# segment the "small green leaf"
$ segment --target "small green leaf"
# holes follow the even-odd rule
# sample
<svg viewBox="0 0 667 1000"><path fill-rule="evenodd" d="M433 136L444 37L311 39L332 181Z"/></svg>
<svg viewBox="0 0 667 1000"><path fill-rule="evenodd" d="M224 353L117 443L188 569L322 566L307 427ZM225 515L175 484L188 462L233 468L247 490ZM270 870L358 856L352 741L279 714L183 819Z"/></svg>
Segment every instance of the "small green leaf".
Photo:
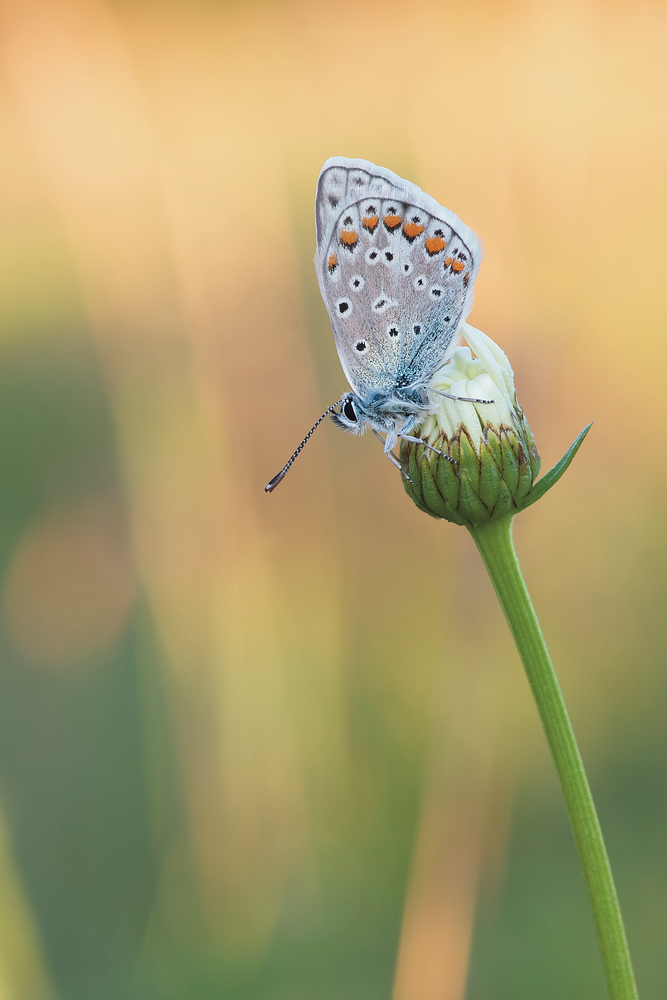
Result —
<svg viewBox="0 0 667 1000"><path fill-rule="evenodd" d="M537 482L521 506L522 510L531 505L541 498L562 476L567 469L582 443L592 425L592 421L580 433L567 451L557 464Z"/></svg>

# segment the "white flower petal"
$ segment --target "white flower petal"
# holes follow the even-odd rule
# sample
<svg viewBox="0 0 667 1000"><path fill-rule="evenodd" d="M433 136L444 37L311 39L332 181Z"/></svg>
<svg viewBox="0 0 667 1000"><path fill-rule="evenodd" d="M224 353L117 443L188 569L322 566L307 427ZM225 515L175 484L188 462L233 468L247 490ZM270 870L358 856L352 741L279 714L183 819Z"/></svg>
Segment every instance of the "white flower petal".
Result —
<svg viewBox="0 0 667 1000"><path fill-rule="evenodd" d="M471 347L458 347L450 360L433 375L430 385L457 398L450 398L433 393L430 398L436 409L423 423L419 435L434 440L443 431L450 440L459 425L465 426L473 442L477 447L487 422L497 427L501 425L514 425L516 404L512 369L504 352L482 332L465 324L462 329ZM464 402L464 399L490 400L489 404ZM479 356L473 357L470 348Z"/></svg>
<svg viewBox="0 0 667 1000"><path fill-rule="evenodd" d="M460 346L453 354L449 362L451 368L461 372L466 372L468 365L472 359L472 353L469 347L465 346Z"/></svg>
<svg viewBox="0 0 667 1000"><path fill-rule="evenodd" d="M515 393L513 373L509 360L500 347L493 342L487 335L466 323L461 326L461 332L487 371L498 385L504 386L507 393L513 398Z"/></svg>

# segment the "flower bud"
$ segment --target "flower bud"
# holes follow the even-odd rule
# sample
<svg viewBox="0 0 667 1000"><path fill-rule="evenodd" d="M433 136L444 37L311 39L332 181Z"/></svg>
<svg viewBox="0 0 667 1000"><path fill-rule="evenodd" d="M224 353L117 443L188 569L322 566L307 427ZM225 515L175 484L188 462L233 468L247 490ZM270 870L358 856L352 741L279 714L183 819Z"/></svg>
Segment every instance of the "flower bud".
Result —
<svg viewBox="0 0 667 1000"><path fill-rule="evenodd" d="M434 409L415 434L432 447L402 440L400 452L402 466L409 479L404 479L405 489L419 508L433 516L473 528L518 511L532 503L531 492L540 468L540 460L531 430L516 399L512 368L504 352L485 334L464 323L461 331L470 347L459 347L447 363L434 374L426 390Z"/></svg>

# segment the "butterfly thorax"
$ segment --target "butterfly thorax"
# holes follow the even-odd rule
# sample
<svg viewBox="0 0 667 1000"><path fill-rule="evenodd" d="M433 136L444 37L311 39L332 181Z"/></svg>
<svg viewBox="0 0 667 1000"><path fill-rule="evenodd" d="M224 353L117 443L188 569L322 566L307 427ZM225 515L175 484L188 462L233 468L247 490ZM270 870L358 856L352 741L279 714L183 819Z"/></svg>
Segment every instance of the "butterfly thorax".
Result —
<svg viewBox="0 0 667 1000"><path fill-rule="evenodd" d="M377 391L371 391L363 395L356 394L365 412L399 417L419 413L425 415L431 411L433 407L426 396L424 384L420 382L402 386L396 385L391 392Z"/></svg>

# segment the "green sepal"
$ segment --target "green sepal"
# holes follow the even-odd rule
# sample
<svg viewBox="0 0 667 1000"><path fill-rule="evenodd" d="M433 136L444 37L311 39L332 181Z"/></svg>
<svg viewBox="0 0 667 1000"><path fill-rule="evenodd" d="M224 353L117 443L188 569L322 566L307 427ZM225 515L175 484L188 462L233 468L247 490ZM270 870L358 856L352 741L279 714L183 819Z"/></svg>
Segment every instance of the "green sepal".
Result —
<svg viewBox="0 0 667 1000"><path fill-rule="evenodd" d="M455 433L449 442L448 447L446 450L454 463L458 464L460 461L460 434Z"/></svg>
<svg viewBox="0 0 667 1000"><path fill-rule="evenodd" d="M580 433L564 455L557 464L537 482L520 508L524 509L539 500L562 476L569 466L575 455L579 449L592 425L592 421Z"/></svg>
<svg viewBox="0 0 667 1000"><path fill-rule="evenodd" d="M522 447L519 452L519 462L518 466L519 478L516 492L514 497L517 507L522 508L524 499L529 495L532 486L533 476L531 466Z"/></svg>
<svg viewBox="0 0 667 1000"><path fill-rule="evenodd" d="M474 526L488 522L490 518L489 511L475 493L466 472L461 472L460 504L459 511L465 519L465 524Z"/></svg>
<svg viewBox="0 0 667 1000"><path fill-rule="evenodd" d="M515 496L519 481L519 464L517 456L513 450L509 435L504 427L501 427L500 442L503 460L502 470L504 479L512 495ZM519 447L518 441L515 446Z"/></svg>
<svg viewBox="0 0 667 1000"><path fill-rule="evenodd" d="M497 431L494 427L487 422L484 431L484 435L483 439L488 447L499 469L502 474L503 458L500 443Z"/></svg>
<svg viewBox="0 0 667 1000"><path fill-rule="evenodd" d="M420 488L421 478L417 473L418 463L418 458L416 452L423 453L424 448L412 449L405 449L402 443L400 456L403 461L407 450L408 468L408 474L413 482L410 482L404 475L403 480L403 485L405 490L418 508L436 519L438 515L433 513L426 504L423 499L422 492Z"/></svg>
<svg viewBox="0 0 667 1000"><path fill-rule="evenodd" d="M515 512L515 505L506 483L501 482L498 493L498 498L495 505L492 510L490 518L494 520L507 514Z"/></svg>
<svg viewBox="0 0 667 1000"><path fill-rule="evenodd" d="M430 512L444 519L451 519L453 512L452 508L448 506L439 491L433 476L431 467L428 459L421 462L421 490L424 501L428 506Z"/></svg>
<svg viewBox="0 0 667 1000"><path fill-rule="evenodd" d="M415 485L415 491L422 500L422 493L418 486L420 478L419 472L420 470L420 460L424 450L423 446L419 446L408 451L408 475Z"/></svg>
<svg viewBox="0 0 667 1000"><path fill-rule="evenodd" d="M479 495L482 501L489 510L493 510L497 502L501 483L501 475L493 453L486 441L482 439L480 446L480 453L481 469Z"/></svg>
<svg viewBox="0 0 667 1000"><path fill-rule="evenodd" d="M459 475L459 496L458 513L464 518L466 525L474 525L478 523L483 523L489 520L489 510L479 498L480 487L481 465L480 459L471 443L465 428L462 428L458 436L460 444Z"/></svg>
<svg viewBox="0 0 667 1000"><path fill-rule="evenodd" d="M525 420L522 413L522 424L524 432L524 437L529 450L527 455L531 471L531 481L535 483L541 467L541 459L538 453L533 434L531 428Z"/></svg>
<svg viewBox="0 0 667 1000"><path fill-rule="evenodd" d="M472 490L476 497L479 497L481 469L481 460L471 442L466 430L462 428L459 436L460 444L460 453L458 458L459 464L459 474L462 481L464 472L467 476L468 481Z"/></svg>
<svg viewBox="0 0 667 1000"><path fill-rule="evenodd" d="M421 511L428 514L433 517L439 519L424 503L417 489L403 476L403 485L406 492L413 502Z"/></svg>
<svg viewBox="0 0 667 1000"><path fill-rule="evenodd" d="M453 511L458 510L460 499L460 484L453 465L445 458L438 458L437 463L435 480L438 489L441 496L445 498ZM451 455L451 445L449 451Z"/></svg>

